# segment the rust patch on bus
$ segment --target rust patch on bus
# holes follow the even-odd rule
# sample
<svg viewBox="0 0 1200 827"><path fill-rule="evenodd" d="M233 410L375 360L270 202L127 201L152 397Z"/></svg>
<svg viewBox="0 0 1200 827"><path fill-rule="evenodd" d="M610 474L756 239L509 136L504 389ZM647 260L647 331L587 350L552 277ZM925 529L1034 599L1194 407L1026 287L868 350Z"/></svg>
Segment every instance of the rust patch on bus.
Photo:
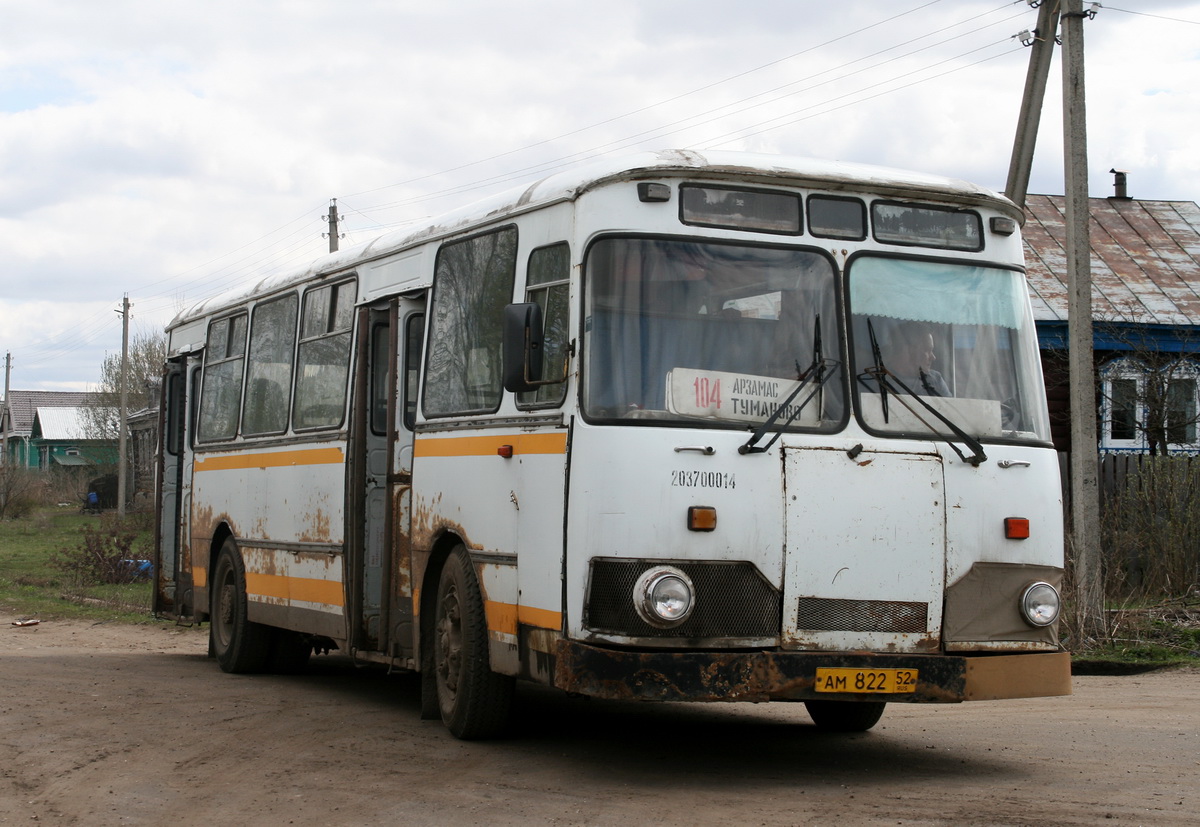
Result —
<svg viewBox="0 0 1200 827"><path fill-rule="evenodd" d="M281 570L277 553L273 550L253 547L253 540L247 540L241 551L246 570L269 576L286 576L286 570Z"/></svg>
<svg viewBox="0 0 1200 827"><path fill-rule="evenodd" d="M298 539L303 542L330 542L330 517L322 508L318 507L307 515L308 525L305 531L301 532Z"/></svg>
<svg viewBox="0 0 1200 827"><path fill-rule="evenodd" d="M411 499L411 507L412 511L410 540L412 549L432 549L433 541L439 530L440 525L437 516L442 497L440 492L431 499L419 497L414 493Z"/></svg>
<svg viewBox="0 0 1200 827"><path fill-rule="evenodd" d="M961 657L926 655L892 655L864 652L792 652L770 651L740 652L643 652L607 649L571 641L558 642L553 685L565 690L593 696L622 700L695 701L749 701L831 699L830 693L817 693L815 685L816 669L824 667L864 669L904 668L917 670L919 676L915 692L900 694L847 693L856 699L925 703L954 703L966 700L965 661Z"/></svg>
<svg viewBox="0 0 1200 827"><path fill-rule="evenodd" d="M400 597L409 598L413 594L411 533L408 529L406 510L404 506L404 496L408 493L411 502L411 486L403 485L394 488L392 499L392 558L395 563L392 568L392 584L393 594Z"/></svg>

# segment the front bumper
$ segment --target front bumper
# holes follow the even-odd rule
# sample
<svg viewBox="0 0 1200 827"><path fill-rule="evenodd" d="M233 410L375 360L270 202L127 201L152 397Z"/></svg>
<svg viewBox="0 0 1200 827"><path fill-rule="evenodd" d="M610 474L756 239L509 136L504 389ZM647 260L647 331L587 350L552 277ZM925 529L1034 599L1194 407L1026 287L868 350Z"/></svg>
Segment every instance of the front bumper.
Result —
<svg viewBox="0 0 1200 827"><path fill-rule="evenodd" d="M556 660L554 685L566 691L607 699L669 701L751 701L853 700L910 703L938 703L1067 695L1071 694L1070 655L1064 652L987 655L938 655L772 651L734 652L679 652L614 650L572 641L559 641ZM817 669L821 667L864 669L915 669L919 674L914 692L900 694L816 692L814 688Z"/></svg>

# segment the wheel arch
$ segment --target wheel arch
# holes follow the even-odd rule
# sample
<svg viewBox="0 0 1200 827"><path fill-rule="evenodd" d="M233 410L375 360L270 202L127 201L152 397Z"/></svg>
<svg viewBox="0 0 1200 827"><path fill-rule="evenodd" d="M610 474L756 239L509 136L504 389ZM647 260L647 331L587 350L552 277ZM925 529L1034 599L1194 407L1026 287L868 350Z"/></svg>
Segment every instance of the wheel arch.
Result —
<svg viewBox="0 0 1200 827"><path fill-rule="evenodd" d="M444 566L452 551L459 545L467 546L465 539L456 532L447 530L441 533L433 543L421 580L420 601L418 619L433 618L437 596L437 586ZM419 659L423 667L428 643L429 624L418 622L421 657Z"/></svg>
<svg viewBox="0 0 1200 827"><path fill-rule="evenodd" d="M232 538L236 539L232 528L228 522L221 521L214 529L207 551L207 560L205 564L205 587L204 591L205 599L196 601L195 612L197 621L209 620L211 616L210 608L211 598L209 591L210 585L213 581L215 570L220 552L226 540Z"/></svg>

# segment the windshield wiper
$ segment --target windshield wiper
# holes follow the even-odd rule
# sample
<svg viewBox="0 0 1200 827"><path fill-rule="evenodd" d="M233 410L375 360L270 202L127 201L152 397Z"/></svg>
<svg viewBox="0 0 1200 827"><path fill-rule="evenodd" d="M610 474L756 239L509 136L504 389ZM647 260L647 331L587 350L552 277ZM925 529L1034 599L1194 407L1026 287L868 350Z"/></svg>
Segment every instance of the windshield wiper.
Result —
<svg viewBox="0 0 1200 827"><path fill-rule="evenodd" d="M818 313L815 318L813 353L813 360L806 369L801 370L797 359L798 384L776 409L755 431L745 444L741 445L738 450L740 454L763 453L769 450L788 426L797 419L808 404L822 389L824 385L834 374L833 368L837 365L836 361L823 359L820 317ZM756 444L781 416L805 387L815 379L816 383L807 397L788 415L772 438L765 446L759 447Z"/></svg>
<svg viewBox="0 0 1200 827"><path fill-rule="evenodd" d="M932 406L920 395L911 389L884 365L882 359L872 322L868 319L867 324L874 365L858 377L866 388L871 389L865 378L874 379L880 395L881 407L885 424L889 421L887 393L890 391L902 405L933 433L940 436L938 429L924 419L900 394L891 384L893 382L906 394L914 399L942 423L972 451L970 458L950 439L942 437L961 460L975 467L986 461L987 457L980 442Z"/></svg>

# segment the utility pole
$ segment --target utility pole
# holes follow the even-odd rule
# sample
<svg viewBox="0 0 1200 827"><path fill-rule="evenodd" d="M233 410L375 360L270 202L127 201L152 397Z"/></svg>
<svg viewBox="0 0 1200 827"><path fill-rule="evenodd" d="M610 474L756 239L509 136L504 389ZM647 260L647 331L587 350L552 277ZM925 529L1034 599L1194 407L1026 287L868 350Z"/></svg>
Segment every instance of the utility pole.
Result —
<svg viewBox="0 0 1200 827"><path fill-rule="evenodd" d="M1063 18L1063 94L1066 213L1066 248L1069 279L1068 315L1069 360L1069 391L1071 415L1070 491L1071 495L1071 551L1074 569L1080 639L1094 638L1103 631L1103 598L1099 560L1099 508L1096 406L1092 321L1086 116L1085 101L1083 20L1095 14L1082 11L1082 0L1065 0Z"/></svg>
<svg viewBox="0 0 1200 827"><path fill-rule="evenodd" d="M122 350L120 374L120 396L118 450L118 484L117 501L118 517L125 517L127 477L127 427L128 387L128 340L130 312L130 304L127 292L123 298L122 310L118 311L122 316Z"/></svg>
<svg viewBox="0 0 1200 827"><path fill-rule="evenodd" d="M1047 81L1052 61L1060 13L1058 0L1043 0L1035 30L1031 34L1032 40L1031 53L1005 193L1020 208L1024 209Z"/></svg>
<svg viewBox="0 0 1200 827"><path fill-rule="evenodd" d="M329 228L329 232L324 234L329 240L329 252L332 253L338 251L339 245L338 222L341 217L337 213L336 198L331 198L330 203L329 212L326 218Z"/></svg>
<svg viewBox="0 0 1200 827"><path fill-rule="evenodd" d="M8 421L11 417L9 410L11 363L11 352L6 352L5 367L4 396L3 405L0 409L0 438L2 442L0 458L0 487L0 513L4 513L11 481L6 478L9 471L8 438Z"/></svg>
<svg viewBox="0 0 1200 827"><path fill-rule="evenodd" d="M4 404L0 411L0 439L2 443L0 447L0 465L7 466L9 462L8 447L8 422L9 416L5 416L9 409L10 380L12 359L11 352L6 352L5 363Z"/></svg>

